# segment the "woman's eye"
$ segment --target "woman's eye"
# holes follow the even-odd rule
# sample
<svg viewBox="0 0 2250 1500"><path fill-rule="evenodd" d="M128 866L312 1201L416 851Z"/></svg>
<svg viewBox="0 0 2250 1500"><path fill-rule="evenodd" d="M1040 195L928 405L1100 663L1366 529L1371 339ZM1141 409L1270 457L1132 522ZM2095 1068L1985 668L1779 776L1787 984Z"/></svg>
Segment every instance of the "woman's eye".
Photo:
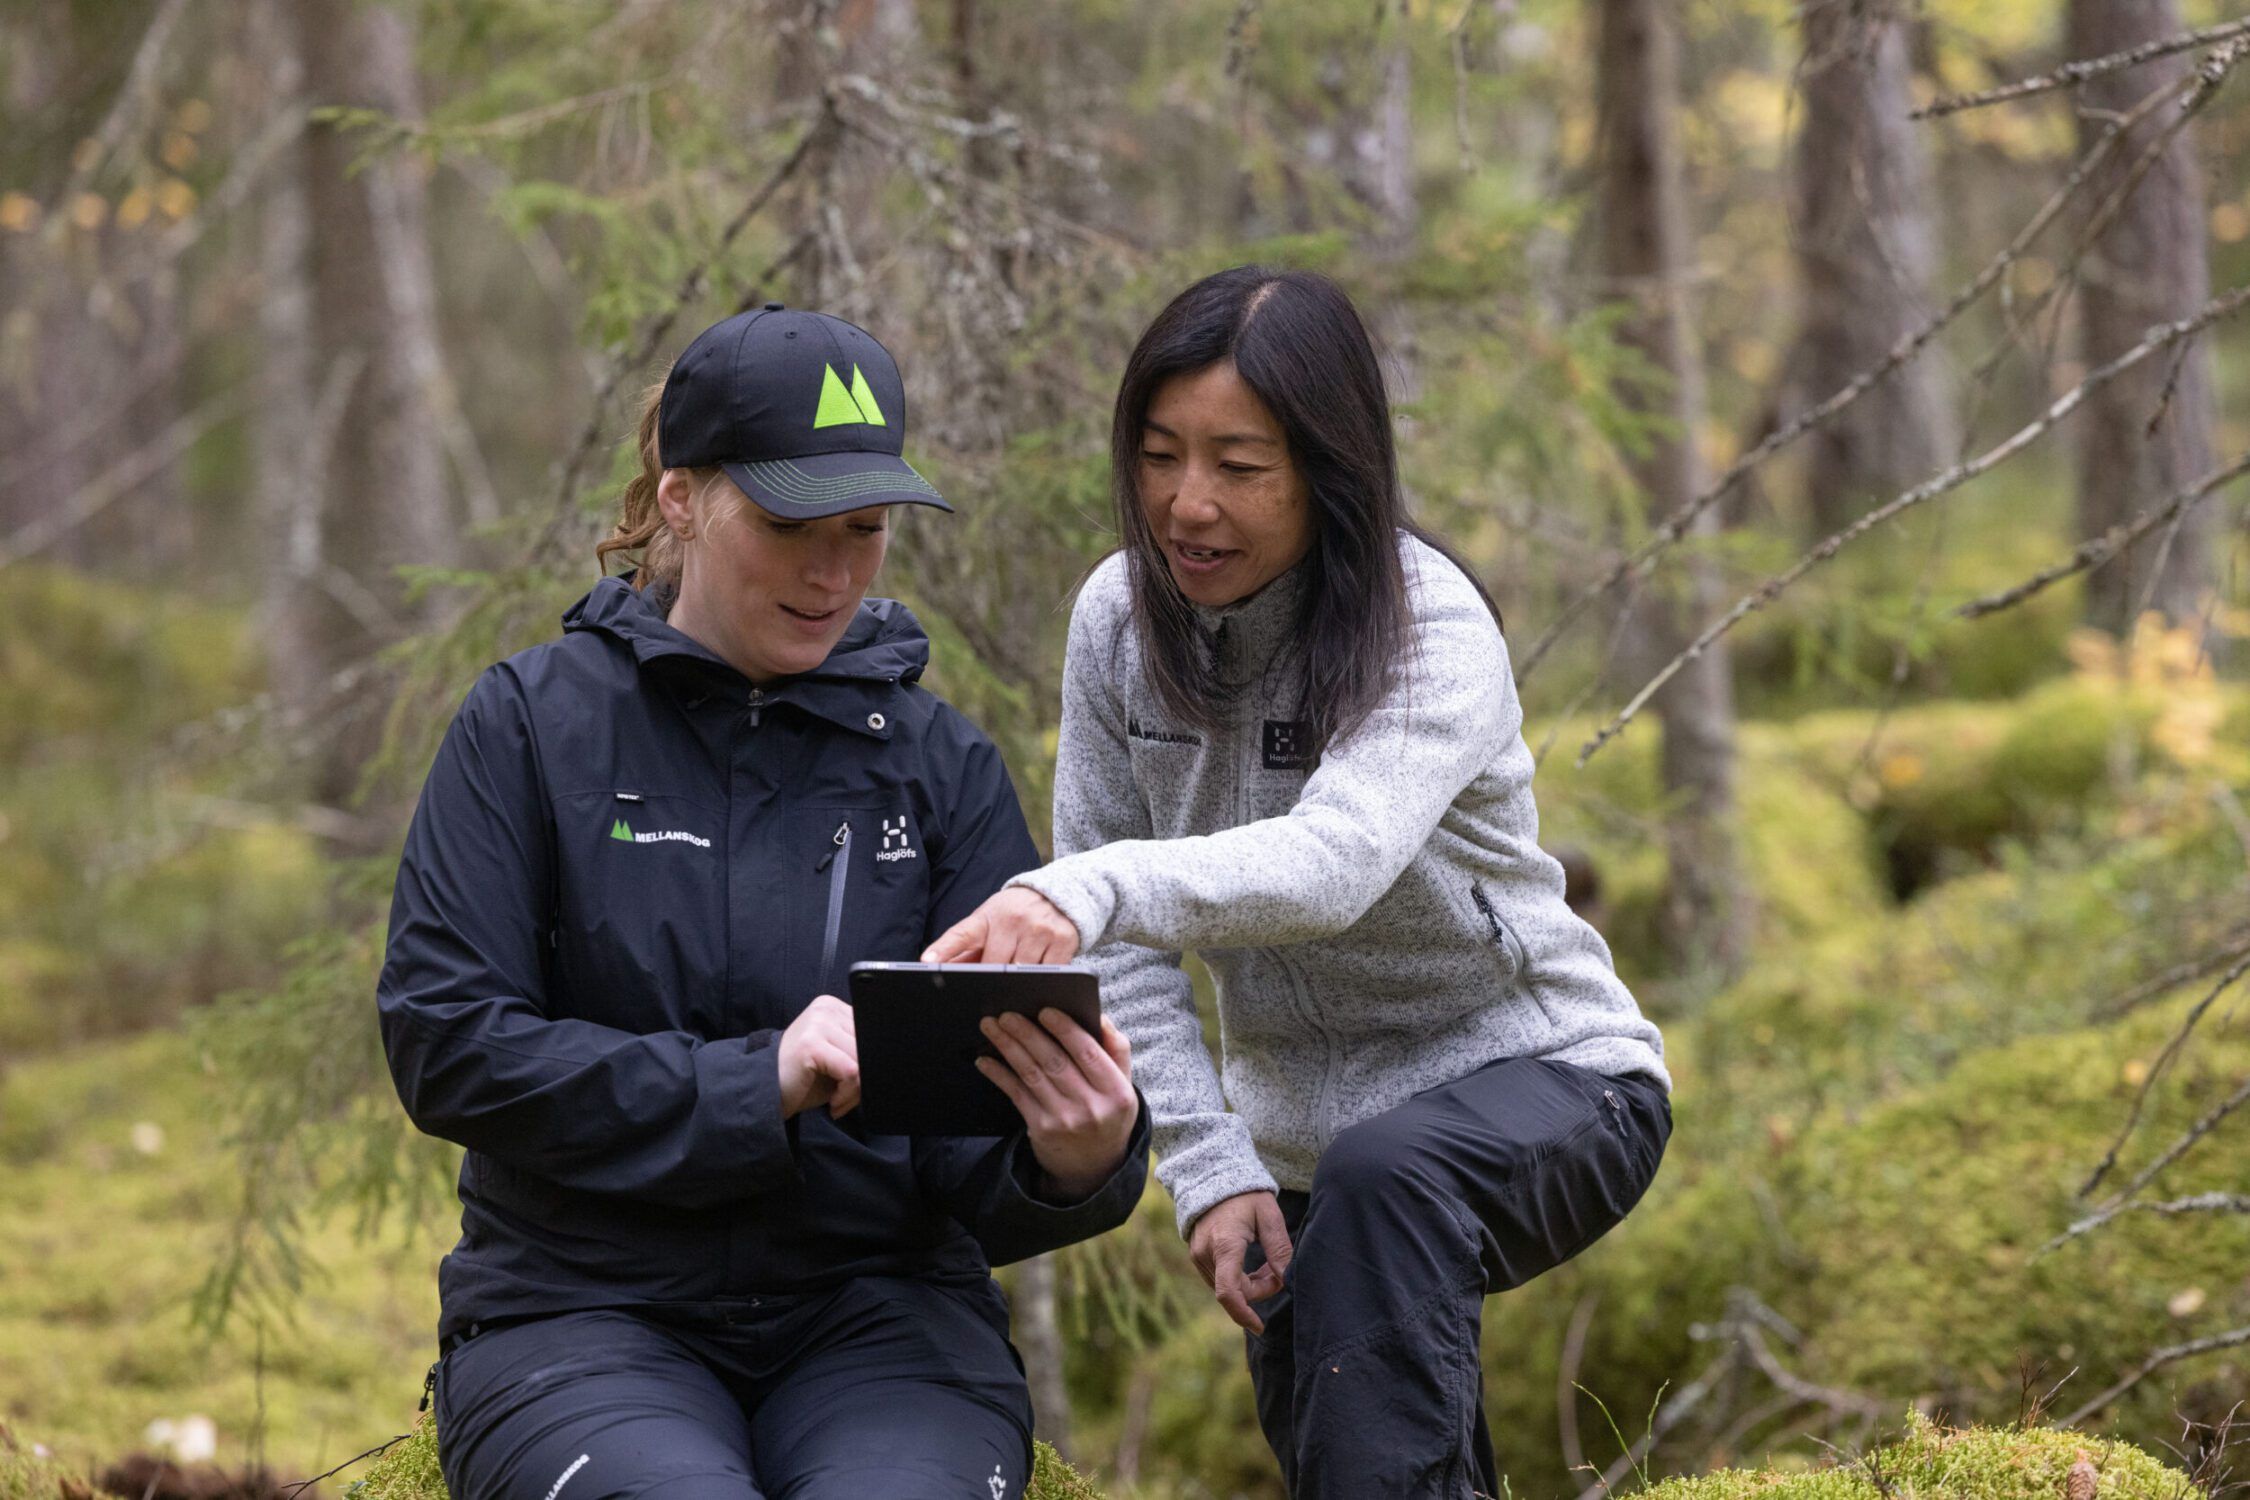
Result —
<svg viewBox="0 0 2250 1500"><path fill-rule="evenodd" d="M1152 464L1166 464L1174 461L1175 455L1168 453L1149 450L1143 450L1141 457L1144 462Z"/></svg>
<svg viewBox="0 0 2250 1500"><path fill-rule="evenodd" d="M1265 472L1261 466L1243 464L1227 463L1220 466L1226 472L1238 475L1247 475Z"/></svg>
<svg viewBox="0 0 2250 1500"><path fill-rule="evenodd" d="M804 524L800 522L789 522L774 520L770 520L766 523L770 532L777 535L792 535L804 530Z"/></svg>
<svg viewBox="0 0 2250 1500"><path fill-rule="evenodd" d="M863 536L873 537L882 535L888 528L883 525L855 525L850 529Z"/></svg>

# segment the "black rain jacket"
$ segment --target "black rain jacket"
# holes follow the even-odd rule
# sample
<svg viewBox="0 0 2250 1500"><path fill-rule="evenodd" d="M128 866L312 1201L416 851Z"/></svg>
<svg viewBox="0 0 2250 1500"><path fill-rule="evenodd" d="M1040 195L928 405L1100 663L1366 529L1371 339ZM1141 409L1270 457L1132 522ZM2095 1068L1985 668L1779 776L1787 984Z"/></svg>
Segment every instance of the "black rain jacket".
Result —
<svg viewBox="0 0 2250 1500"><path fill-rule="evenodd" d="M853 961L916 959L925 944L1038 859L1007 774L990 740L920 685L928 640L903 604L870 599L821 668L761 690L665 621L655 602L612 577L565 614L566 634L491 667L470 691L438 751L402 851L378 996L382 1036L400 1099L419 1128L464 1145L462 1238L441 1266L441 1336L480 1323L595 1306L697 1305L826 1288L858 1275L966 1276L1091 1236L1122 1223L1143 1190L1149 1132L1145 1106L1123 1166L1090 1199L1064 1207L1041 1200L1025 1133L995 1139L868 1136L817 1107L782 1120L776 1067L779 1032L819 993L841 993Z"/></svg>

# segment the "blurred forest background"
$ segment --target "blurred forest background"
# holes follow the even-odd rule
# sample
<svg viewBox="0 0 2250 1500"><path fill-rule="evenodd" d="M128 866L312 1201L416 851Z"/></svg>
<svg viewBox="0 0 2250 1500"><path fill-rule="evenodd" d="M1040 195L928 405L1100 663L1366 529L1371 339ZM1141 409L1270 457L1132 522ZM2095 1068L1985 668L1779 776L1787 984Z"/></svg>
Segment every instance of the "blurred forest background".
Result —
<svg viewBox="0 0 2250 1500"><path fill-rule="evenodd" d="M1068 591L1111 538L1103 447L1115 378L1136 332L1190 278L1248 259L1328 271L1361 301L1387 351L1413 502L1465 548L1505 608L1549 842L1670 1045L1679 1129L1654 1193L1631 1221L1568 1268L1487 1305L1487 1402L1516 1496L1757 1457L1807 1464L1922 1410L1971 1421L2041 1415L2197 1455L2250 1385L2250 1033L2250 705L2244 474L2250 458L2250 22L2202 0L664 0L5 0L0 11L0 1421L82 1465L161 1438L302 1477L404 1428L430 1357L454 1155L406 1126L379 1058L371 998L397 845L435 739L483 665L558 631L628 471L632 400L704 323L768 298L861 321L900 356L912 406L909 452L961 514L907 517L884 580L931 629L938 687L997 738L1043 831ZM1007 1275L1047 1435L1117 1495L1278 1497L1232 1327L1207 1303L1155 1187L1133 1227Z"/></svg>

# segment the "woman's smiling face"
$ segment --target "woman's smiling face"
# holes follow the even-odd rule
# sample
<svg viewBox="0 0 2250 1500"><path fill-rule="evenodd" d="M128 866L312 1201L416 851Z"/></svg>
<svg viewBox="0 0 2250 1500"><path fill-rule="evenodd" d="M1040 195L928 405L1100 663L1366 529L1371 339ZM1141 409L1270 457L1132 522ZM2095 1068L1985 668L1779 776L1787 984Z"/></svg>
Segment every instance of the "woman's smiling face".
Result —
<svg viewBox="0 0 2250 1500"><path fill-rule="evenodd" d="M1241 378L1231 358L1163 381L1153 393L1144 422L1136 477L1139 499L1153 538L1183 594L1198 605L1222 606L1250 597L1302 560L1315 539L1309 489L1269 408Z"/></svg>
<svg viewBox="0 0 2250 1500"><path fill-rule="evenodd" d="M809 521L790 521L762 509L721 475L698 493L686 471L668 469L659 484L659 503L668 520L687 529L679 596L667 621L726 660L757 684L815 669L825 660L851 622L884 559L889 539L887 508L876 506Z"/></svg>

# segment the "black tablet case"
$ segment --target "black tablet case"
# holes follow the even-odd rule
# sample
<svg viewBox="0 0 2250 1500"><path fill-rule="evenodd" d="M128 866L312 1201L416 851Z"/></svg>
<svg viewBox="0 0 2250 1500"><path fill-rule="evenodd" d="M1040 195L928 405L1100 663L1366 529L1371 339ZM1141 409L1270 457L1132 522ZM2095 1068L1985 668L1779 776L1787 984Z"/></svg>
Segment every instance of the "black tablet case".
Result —
<svg viewBox="0 0 2250 1500"><path fill-rule="evenodd" d="M1047 1006L1059 1009L1098 1036L1099 984L1091 973L1065 966L1027 965L860 963L851 967L850 988L861 1073L861 1128L870 1134L1003 1135L1020 1128L1023 1119L1009 1099L974 1067L975 1057L995 1054L977 1025L982 1017L1011 1011L1034 1018Z"/></svg>

